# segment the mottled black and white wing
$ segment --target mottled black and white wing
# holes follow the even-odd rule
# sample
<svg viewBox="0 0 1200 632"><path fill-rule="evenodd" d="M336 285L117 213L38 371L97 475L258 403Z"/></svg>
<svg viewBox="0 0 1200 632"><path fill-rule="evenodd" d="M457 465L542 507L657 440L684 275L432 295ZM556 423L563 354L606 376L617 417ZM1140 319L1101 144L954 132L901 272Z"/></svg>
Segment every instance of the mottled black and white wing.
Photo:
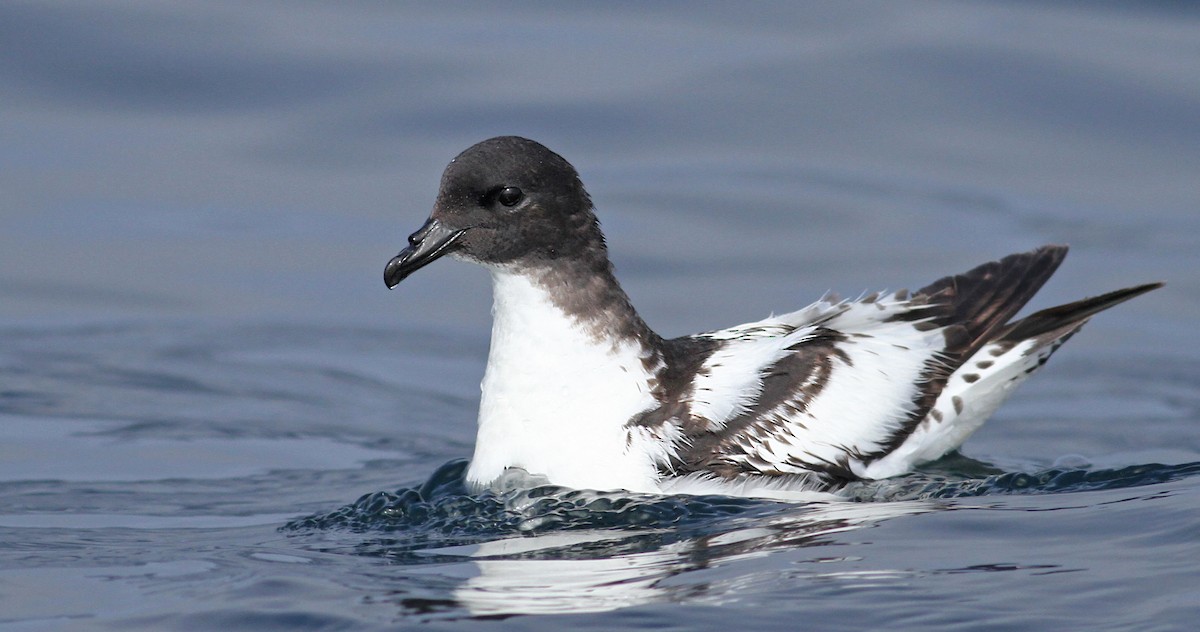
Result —
<svg viewBox="0 0 1200 632"><path fill-rule="evenodd" d="M1005 324L1049 278L1067 253L1065 247L1049 246L979 266L964 274L944 278L912 294L873 295L854 301L822 300L799 311L724 330L693 336L690 343L709 345L692 381L664 408L673 414L648 415L639 422L671 424L661 435L669 440L660 466L676 474L708 472L718 476L817 474L830 480L873 477L872 465L904 446L939 405L948 405L941 399L957 370L983 350L992 359L993 374L1018 360L994 352L1006 344L1010 352L1016 345L994 339L1015 330ZM922 454L942 445L926 440Z"/></svg>

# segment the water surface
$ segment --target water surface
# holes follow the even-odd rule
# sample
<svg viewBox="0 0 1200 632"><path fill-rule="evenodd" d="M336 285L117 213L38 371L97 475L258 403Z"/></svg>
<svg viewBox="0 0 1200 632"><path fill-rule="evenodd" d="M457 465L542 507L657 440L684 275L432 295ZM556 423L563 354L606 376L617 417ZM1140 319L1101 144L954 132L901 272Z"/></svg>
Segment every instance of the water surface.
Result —
<svg viewBox="0 0 1200 632"><path fill-rule="evenodd" d="M1034 2L795 5L455 5L65 2L0 4L0 629L375 629L497 626L529 630L645 628L744 629L1190 629L1200 611L1200 431L1200 355L1194 320L1200 306L1200 82L1200 15L1184 3L1060 6ZM1153 279L1168 287L1097 317L955 457L899 479L851 487L846 503L789 504L715 497L652 497L535 487L473 497L461 488L462 459L470 456L489 325L487 274L461 263L439 262L387 293L381 269L428 213L443 164L473 141L510 132L541 140L577 165L596 202L621 279L648 322L666 336L720 327L799 307L824 293L909 288L1014 251L1065 241L1074 251L1036 302L1037 308Z"/></svg>

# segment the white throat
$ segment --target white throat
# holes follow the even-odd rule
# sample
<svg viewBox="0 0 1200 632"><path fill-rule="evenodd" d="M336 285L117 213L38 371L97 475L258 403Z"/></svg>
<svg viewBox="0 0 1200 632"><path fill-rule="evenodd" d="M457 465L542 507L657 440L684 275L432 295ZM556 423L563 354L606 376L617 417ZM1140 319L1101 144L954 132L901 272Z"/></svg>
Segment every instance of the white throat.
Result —
<svg viewBox="0 0 1200 632"><path fill-rule="evenodd" d="M483 382L477 442L466 480L473 485L489 485L509 467L518 467L545 476L554 484L577 488L655 491L657 478L654 464L643 450L631 450L625 424L631 417L657 405L649 390L650 374L642 364L643 348L637 341L601 341L554 304L545 290L527 277L502 269L492 269L494 300L492 337L488 362Z"/></svg>

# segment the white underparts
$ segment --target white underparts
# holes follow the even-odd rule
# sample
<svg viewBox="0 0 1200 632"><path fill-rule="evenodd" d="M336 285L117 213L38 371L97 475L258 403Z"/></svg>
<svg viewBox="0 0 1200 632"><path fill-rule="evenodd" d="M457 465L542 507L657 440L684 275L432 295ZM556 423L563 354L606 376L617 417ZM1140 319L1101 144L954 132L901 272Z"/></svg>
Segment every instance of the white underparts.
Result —
<svg viewBox="0 0 1200 632"><path fill-rule="evenodd" d="M484 486L499 478L506 468L517 467L545 476L555 484L577 488L656 491L657 474L651 453L642 446L631 446L626 423L632 416L658 405L649 390L650 375L643 364L644 349L633 340L599 341L585 326L553 304L545 289L524 275L496 267L492 271L494 298L491 348L483 383L476 450L466 477L471 485Z"/></svg>

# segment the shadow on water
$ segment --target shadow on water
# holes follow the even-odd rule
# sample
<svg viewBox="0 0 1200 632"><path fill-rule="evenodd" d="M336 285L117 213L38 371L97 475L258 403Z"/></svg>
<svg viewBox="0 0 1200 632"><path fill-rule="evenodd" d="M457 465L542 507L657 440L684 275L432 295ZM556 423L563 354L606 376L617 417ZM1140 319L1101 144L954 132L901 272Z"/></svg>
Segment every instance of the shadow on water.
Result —
<svg viewBox="0 0 1200 632"><path fill-rule="evenodd" d="M683 579L741 561L787 550L807 556L806 561L837 560L835 534L873 527L892 518L956 509L955 499L984 496L1045 495L1139 487L1172 481L1200 474L1200 462L1177 465L1148 464L1115 469L1054 468L1032 473L1006 472L955 454L922 471L900 479L850 485L842 491L849 502L794 503L719 496L663 496L609 493L546 486L506 487L505 491L471 495L464 486L466 460L449 461L422 485L390 492L375 492L333 512L296 519L280 529L294 538L311 539L305 548L378 560L389 570L376 572L376 580L397 586L388 597L405 616L429 617L492 616L542 613L597 612L641 604L686 600L720 600L723 588L707 579ZM813 547L828 547L813 559Z"/></svg>

